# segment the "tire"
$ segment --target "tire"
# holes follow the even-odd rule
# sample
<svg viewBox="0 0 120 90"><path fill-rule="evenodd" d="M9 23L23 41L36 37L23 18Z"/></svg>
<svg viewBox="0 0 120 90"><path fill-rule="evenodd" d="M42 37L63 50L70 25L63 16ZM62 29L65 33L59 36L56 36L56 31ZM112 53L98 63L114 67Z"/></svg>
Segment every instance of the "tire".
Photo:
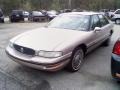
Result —
<svg viewBox="0 0 120 90"><path fill-rule="evenodd" d="M14 21L10 20L11 23L14 23L12 22Z"/></svg>
<svg viewBox="0 0 120 90"><path fill-rule="evenodd" d="M120 24L120 19L116 19L115 22L116 24Z"/></svg>
<svg viewBox="0 0 120 90"><path fill-rule="evenodd" d="M4 23L4 19L3 18L2 23Z"/></svg>
<svg viewBox="0 0 120 90"><path fill-rule="evenodd" d="M71 72L75 72L78 71L81 67L83 62L84 54L83 49L81 48L76 48L73 52L71 59L68 65L67 66L67 70Z"/></svg>
<svg viewBox="0 0 120 90"><path fill-rule="evenodd" d="M11 23L16 22L12 19L10 19L10 21Z"/></svg>
<svg viewBox="0 0 120 90"><path fill-rule="evenodd" d="M115 73L113 69L113 61L111 59L111 74L114 79L115 77Z"/></svg>
<svg viewBox="0 0 120 90"><path fill-rule="evenodd" d="M110 45L111 38L109 37L102 45L107 47L108 46Z"/></svg>
<svg viewBox="0 0 120 90"><path fill-rule="evenodd" d="M116 67L117 67L114 61L112 59L111 61L111 75L114 80L118 83L120 84L120 80L117 76L116 78Z"/></svg>
<svg viewBox="0 0 120 90"><path fill-rule="evenodd" d="M24 18L22 18L23 23L24 22Z"/></svg>

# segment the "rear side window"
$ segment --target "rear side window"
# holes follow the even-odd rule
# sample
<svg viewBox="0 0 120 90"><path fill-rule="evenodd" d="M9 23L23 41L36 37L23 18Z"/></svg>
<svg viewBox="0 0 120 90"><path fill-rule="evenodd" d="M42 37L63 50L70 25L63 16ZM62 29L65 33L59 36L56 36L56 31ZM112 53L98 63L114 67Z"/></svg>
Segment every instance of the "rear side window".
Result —
<svg viewBox="0 0 120 90"><path fill-rule="evenodd" d="M100 20L101 27L106 25L110 23L109 22L106 17L102 15L98 15Z"/></svg>
<svg viewBox="0 0 120 90"><path fill-rule="evenodd" d="M100 26L100 21L98 15L93 15L91 19L91 30L94 30L96 26L97 27L100 27L101 25Z"/></svg>
<svg viewBox="0 0 120 90"><path fill-rule="evenodd" d="M116 14L120 14L120 10L118 10L114 13Z"/></svg>

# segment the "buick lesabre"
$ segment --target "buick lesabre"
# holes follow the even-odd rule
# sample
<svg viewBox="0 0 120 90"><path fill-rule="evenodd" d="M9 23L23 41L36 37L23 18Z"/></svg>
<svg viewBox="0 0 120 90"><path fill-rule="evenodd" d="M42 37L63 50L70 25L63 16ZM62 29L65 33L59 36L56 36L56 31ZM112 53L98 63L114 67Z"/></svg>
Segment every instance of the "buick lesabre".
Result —
<svg viewBox="0 0 120 90"><path fill-rule="evenodd" d="M110 41L110 38L113 32L113 24L109 22L109 21L106 17L101 14L93 12L70 12L72 13L67 13L61 14L54 19L44 27L26 32L17 36L10 40L9 44L6 49L6 52L11 59L23 65L25 65L34 68L47 71L56 71L61 69L65 67L70 71L74 72L79 70L81 67L83 63L85 55L97 47L102 44L106 46L108 46Z"/></svg>

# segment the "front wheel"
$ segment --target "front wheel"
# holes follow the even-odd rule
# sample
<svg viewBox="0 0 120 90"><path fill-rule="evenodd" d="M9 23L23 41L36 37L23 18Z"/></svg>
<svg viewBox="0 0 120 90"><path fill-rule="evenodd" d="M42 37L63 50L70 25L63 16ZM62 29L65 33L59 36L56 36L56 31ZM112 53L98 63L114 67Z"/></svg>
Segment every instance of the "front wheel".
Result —
<svg viewBox="0 0 120 90"><path fill-rule="evenodd" d="M116 24L120 24L120 19L116 19L115 22Z"/></svg>
<svg viewBox="0 0 120 90"><path fill-rule="evenodd" d="M74 72L78 71L81 67L83 60L84 56L84 52L83 52L82 48L76 48L73 52L71 60L68 65L67 68L70 72Z"/></svg>

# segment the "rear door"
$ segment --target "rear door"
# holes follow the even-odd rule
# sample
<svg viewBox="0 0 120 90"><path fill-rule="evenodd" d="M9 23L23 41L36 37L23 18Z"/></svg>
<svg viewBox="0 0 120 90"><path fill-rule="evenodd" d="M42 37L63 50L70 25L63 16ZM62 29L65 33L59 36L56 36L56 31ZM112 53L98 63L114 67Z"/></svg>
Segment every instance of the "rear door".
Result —
<svg viewBox="0 0 120 90"><path fill-rule="evenodd" d="M100 20L100 23L101 27L100 25L101 29L101 36L99 37L101 42L102 41L103 41L107 39L110 35L110 33L112 26L109 22L107 18L104 16L100 14L99 16L98 14L98 16Z"/></svg>

